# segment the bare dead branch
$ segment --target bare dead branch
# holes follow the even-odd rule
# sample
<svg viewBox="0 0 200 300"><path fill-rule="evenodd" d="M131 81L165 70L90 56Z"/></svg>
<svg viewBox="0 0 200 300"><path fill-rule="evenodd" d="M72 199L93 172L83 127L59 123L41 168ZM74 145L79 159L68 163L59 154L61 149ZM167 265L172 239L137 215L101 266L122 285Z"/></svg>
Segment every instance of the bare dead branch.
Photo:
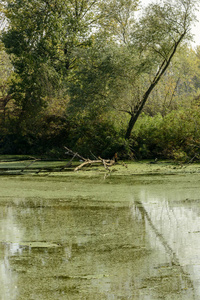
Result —
<svg viewBox="0 0 200 300"><path fill-rule="evenodd" d="M74 152L70 149L68 147L64 146L64 147L68 152L65 153L73 156L75 157L73 158L77 157L84 161L87 161L87 159L83 157L79 154Z"/></svg>
<svg viewBox="0 0 200 300"><path fill-rule="evenodd" d="M109 166L110 167L115 164L115 161L113 160L105 160L101 158L97 159L99 160L91 160L89 159L85 161L74 169L74 171L78 171L85 166L89 166L95 164L103 164L104 168L107 170L109 170Z"/></svg>

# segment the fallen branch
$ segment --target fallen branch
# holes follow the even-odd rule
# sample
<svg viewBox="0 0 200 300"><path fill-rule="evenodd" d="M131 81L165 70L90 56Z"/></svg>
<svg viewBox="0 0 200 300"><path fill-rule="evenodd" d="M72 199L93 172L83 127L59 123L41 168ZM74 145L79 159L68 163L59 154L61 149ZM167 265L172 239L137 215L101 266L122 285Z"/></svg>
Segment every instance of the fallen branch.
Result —
<svg viewBox="0 0 200 300"><path fill-rule="evenodd" d="M70 162L76 157L77 157L83 161L80 165L75 168L74 171L78 171L85 166L89 166L95 164L103 164L103 165L105 169L110 171L109 168L115 164L115 160L113 159L105 159L107 160L100 158L102 157L98 157L98 160L95 156L95 160L87 159L82 156L81 155L77 153L72 151L72 150L67 147L63 147L68 151L65 153L73 156Z"/></svg>
<svg viewBox="0 0 200 300"><path fill-rule="evenodd" d="M88 159L74 169L74 171L78 171L79 170L83 167L88 165L97 164L103 164L104 168L107 170L109 170L109 167L115 164L115 161L113 160L105 160L103 159L93 160Z"/></svg>
<svg viewBox="0 0 200 300"><path fill-rule="evenodd" d="M60 171L64 170L66 168L71 166L72 164L73 159L77 156L75 155L73 155L73 157L71 159L67 164L60 168Z"/></svg>
<svg viewBox="0 0 200 300"><path fill-rule="evenodd" d="M67 150L66 154L72 155L74 158L77 157L81 159L82 160L86 161L88 159L86 159L80 155L76 152L76 153L72 151L72 150L65 146L64 148Z"/></svg>

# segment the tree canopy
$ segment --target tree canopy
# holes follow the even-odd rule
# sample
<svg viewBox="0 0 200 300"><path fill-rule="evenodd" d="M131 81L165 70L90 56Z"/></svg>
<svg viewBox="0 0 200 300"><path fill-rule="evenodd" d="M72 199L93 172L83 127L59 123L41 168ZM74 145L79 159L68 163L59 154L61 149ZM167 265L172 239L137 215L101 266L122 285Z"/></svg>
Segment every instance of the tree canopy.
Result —
<svg viewBox="0 0 200 300"><path fill-rule="evenodd" d="M107 123L109 129L115 136L119 136L123 139L130 140L134 126L143 111L149 112L153 115L160 112L164 115L179 106L171 103L179 94L187 98L189 93L193 98L198 94L199 82L198 67L195 63L196 74L186 71L180 76L180 70L186 68L187 63L185 58L177 60L187 48L188 58L193 56L198 60L196 53L190 51L187 43L191 38L191 25L194 20L195 0L165 0L150 4L140 12L138 0L44 0L23 0L2 0L0 10L4 25L1 29L1 41L5 50L14 74L8 85L7 92L13 103L12 110L8 106L7 111L15 111L13 115L9 113L10 125L14 121L20 131L16 134L24 136L29 133L35 138L41 135L41 128L40 124L49 118L52 111L51 107L62 106L59 116L65 124L64 129L68 131L67 136L77 144L83 125L87 123L95 128L93 132L98 132L98 127L109 135L105 128ZM33 123L37 124L34 134L32 127ZM167 100L170 104L170 110L166 108ZM191 84L186 80L190 76ZM192 58L188 64L192 66Z"/></svg>

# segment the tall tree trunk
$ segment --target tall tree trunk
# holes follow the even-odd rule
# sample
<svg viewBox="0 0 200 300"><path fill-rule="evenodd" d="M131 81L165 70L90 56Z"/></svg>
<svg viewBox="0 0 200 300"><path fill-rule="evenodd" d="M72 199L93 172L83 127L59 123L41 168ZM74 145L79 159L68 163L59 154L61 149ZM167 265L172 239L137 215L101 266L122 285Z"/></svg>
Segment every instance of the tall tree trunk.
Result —
<svg viewBox="0 0 200 300"><path fill-rule="evenodd" d="M164 59L157 72L152 82L147 90L144 94L141 101L137 104L134 110L131 114L131 117L129 122L128 125L125 137L125 139L130 139L131 133L136 122L142 111L144 106L148 99L152 91L158 83L163 75L167 69L172 59L176 52L178 47L185 35L186 35L187 31L185 30L180 36L178 40L179 41L175 41L173 47L171 51L171 53L168 58Z"/></svg>
<svg viewBox="0 0 200 300"><path fill-rule="evenodd" d="M149 96L155 85L151 84L150 86L144 95L141 102L135 107L134 111L131 115L130 122L129 120L128 126L125 137L125 139L129 139L131 135L132 130L138 118L141 113L146 102Z"/></svg>

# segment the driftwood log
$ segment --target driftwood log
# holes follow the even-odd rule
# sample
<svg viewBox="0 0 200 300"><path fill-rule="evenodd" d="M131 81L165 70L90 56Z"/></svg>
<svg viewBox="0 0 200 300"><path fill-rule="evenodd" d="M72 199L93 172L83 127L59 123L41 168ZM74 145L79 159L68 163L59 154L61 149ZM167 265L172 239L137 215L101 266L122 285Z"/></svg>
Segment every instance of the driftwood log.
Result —
<svg viewBox="0 0 200 300"><path fill-rule="evenodd" d="M72 150L65 146L64 148L67 150L66 154L71 155L72 155L72 159L70 160L70 164L74 158L79 158L81 160L81 164L74 169L74 171L78 171L85 166L88 166L96 164L102 164L106 170L110 171L109 167L113 166L115 163L115 159L103 159L100 157L93 159L95 160L89 159L87 159L77 153L73 152Z"/></svg>

